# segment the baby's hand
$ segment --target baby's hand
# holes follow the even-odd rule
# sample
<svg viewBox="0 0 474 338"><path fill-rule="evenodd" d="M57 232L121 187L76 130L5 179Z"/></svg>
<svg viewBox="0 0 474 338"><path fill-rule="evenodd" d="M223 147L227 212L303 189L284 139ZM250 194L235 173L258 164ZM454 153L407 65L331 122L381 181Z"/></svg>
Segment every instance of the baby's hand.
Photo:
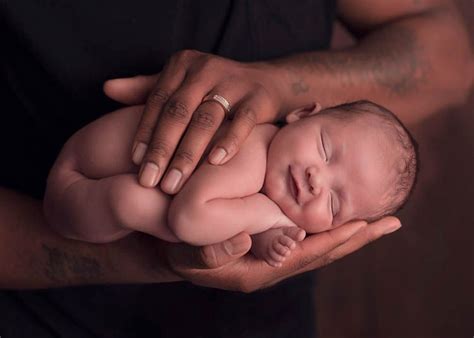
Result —
<svg viewBox="0 0 474 338"><path fill-rule="evenodd" d="M289 256L291 252L296 246L296 242L302 241L306 237L306 232L302 229L296 226L284 227L267 229L269 230L258 234L252 235L252 245L251 252L258 258L263 259L270 265L274 267L278 267L282 266L282 262Z"/></svg>

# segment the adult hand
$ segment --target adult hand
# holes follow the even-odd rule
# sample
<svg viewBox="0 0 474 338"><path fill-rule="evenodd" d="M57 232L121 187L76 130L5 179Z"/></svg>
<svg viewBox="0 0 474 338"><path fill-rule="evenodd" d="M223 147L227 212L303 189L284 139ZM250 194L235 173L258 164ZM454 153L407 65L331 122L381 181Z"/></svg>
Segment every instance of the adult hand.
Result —
<svg viewBox="0 0 474 338"><path fill-rule="evenodd" d="M386 234L396 231L401 225L397 218L390 216L369 224L362 221L351 222L329 231L309 236L303 241L298 243L297 247L285 261L282 267L275 268L249 254L244 255L251 247L251 239L249 235L242 233L225 242L200 248L182 244L164 243L164 249L165 257L171 270L180 277L198 285L236 291L250 292L273 285L278 282L292 276L324 266L353 252Z"/></svg>
<svg viewBox="0 0 474 338"><path fill-rule="evenodd" d="M227 133L216 142L209 156L210 163L218 165L226 162L233 157L256 124L276 121L280 106L280 96L277 92L276 82L272 76L276 69L265 63L243 63L193 50L184 50L174 54L159 74L152 76L141 76L129 79L118 79L107 81L104 86L104 90L109 97L126 104L146 104L135 138L131 156L134 163L141 166L139 177L140 184L147 187L154 187L159 183L167 168L165 177L160 186L163 191L170 194L176 194L193 172L207 147L226 115L225 107L215 101L201 102L217 94L225 98L232 107L228 117L234 119Z"/></svg>

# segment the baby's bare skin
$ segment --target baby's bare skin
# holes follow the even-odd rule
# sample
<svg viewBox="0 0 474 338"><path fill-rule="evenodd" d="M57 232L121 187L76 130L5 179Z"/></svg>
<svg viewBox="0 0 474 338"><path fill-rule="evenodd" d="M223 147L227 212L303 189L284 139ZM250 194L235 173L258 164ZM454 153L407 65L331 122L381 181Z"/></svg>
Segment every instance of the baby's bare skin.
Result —
<svg viewBox="0 0 474 338"><path fill-rule="evenodd" d="M184 241L196 245L205 245L223 241L243 231L253 235L252 252L274 266L279 266L295 246L295 242L303 240L305 232L288 219L277 205L261 192L264 183L267 150L272 138L279 128L269 124L257 126L234 158L224 165L215 166L203 161L180 192L173 198L157 188L145 188L138 184L136 177L138 169L130 159L133 138L143 107L137 106L122 109L107 115L83 128L66 143L50 174L45 199L45 213L52 226L67 237L94 242L106 242L118 239L133 231L141 231L167 241L176 242ZM228 126L222 126L220 133ZM213 146L212 141L206 152Z"/></svg>
<svg viewBox="0 0 474 338"><path fill-rule="evenodd" d="M157 188L145 188L137 183L137 168L130 159L133 136L139 122L143 107L128 107L107 115L83 128L70 139L64 147L49 176L45 201L45 214L50 223L65 236L93 242L106 242L120 238L132 231L141 231L171 242L183 241L195 245L207 245L224 241L243 231L253 235L253 253L273 266L278 266L306 233L317 233L334 228L354 219L366 219L375 215L387 205L394 180L400 167L392 138L387 135L379 120L368 115L349 121L332 117L338 108L328 108L325 114L318 114L321 107L314 105L297 109L286 116L288 124L281 129L271 124L258 124L233 158L223 165L215 166L203 161L174 199ZM229 125L225 123L213 140L217 140ZM362 103L364 109L373 109L372 103ZM212 140L207 149L215 145Z"/></svg>

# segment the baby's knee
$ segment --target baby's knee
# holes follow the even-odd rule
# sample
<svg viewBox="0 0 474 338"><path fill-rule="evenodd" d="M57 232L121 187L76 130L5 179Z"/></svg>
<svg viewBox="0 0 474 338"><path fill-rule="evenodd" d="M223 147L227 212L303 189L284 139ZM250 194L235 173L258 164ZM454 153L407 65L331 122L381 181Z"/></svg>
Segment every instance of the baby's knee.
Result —
<svg viewBox="0 0 474 338"><path fill-rule="evenodd" d="M170 207L168 214L168 224L169 228L179 240L195 246L199 246L213 244L208 239L213 237L209 234L205 219L202 216L202 211L199 206L183 203L174 200Z"/></svg>
<svg viewBox="0 0 474 338"><path fill-rule="evenodd" d="M163 217L163 213L166 213L169 198L155 189L147 188L140 186L137 181L136 175L129 174L127 175L120 175L116 182L111 186L110 195L111 211L118 223L124 228L141 231L143 227L154 223L158 224Z"/></svg>

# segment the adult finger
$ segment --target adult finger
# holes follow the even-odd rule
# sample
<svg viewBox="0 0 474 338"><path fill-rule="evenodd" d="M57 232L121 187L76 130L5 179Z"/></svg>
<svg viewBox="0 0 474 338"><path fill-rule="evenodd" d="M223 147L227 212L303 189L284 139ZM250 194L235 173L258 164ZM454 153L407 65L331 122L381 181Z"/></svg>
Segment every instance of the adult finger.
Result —
<svg viewBox="0 0 474 338"><path fill-rule="evenodd" d="M148 148L143 158L142 165L139 175L139 181L143 186L150 187L155 187L163 176L178 145L193 116L194 111L198 108L202 101L202 99L212 86L211 79L207 78L196 79L188 78L183 83L168 100L159 114L159 124L154 121L155 127L153 133L150 137ZM188 165L193 162L195 157L189 152L182 152L179 156L180 161L184 162ZM214 115L223 114L215 109ZM133 162L137 163L137 157L135 154ZM218 125L213 127L216 131L217 130Z"/></svg>
<svg viewBox="0 0 474 338"><path fill-rule="evenodd" d="M325 266L359 249L382 236L393 232L400 228L400 221L396 218L390 216L369 224L363 221L358 221L345 224L335 229L307 237L303 242L299 242L295 251L287 260L283 266L274 273L268 273L266 280L260 280L259 284L254 284L249 286L250 291L271 286L279 282L292 276Z"/></svg>
<svg viewBox="0 0 474 338"><path fill-rule="evenodd" d="M399 229L401 225L399 220L395 217L390 216L382 219L376 222L364 225L353 233L356 228L348 229L343 229L344 233L341 238L346 238L345 242L335 241L334 243L339 242L339 245L331 246L334 248L327 250L330 246L322 250L317 249L312 255L308 255L308 259L299 259L297 264L298 268L279 278L270 284L271 285L288 277L325 266L345 256L358 250L364 246L386 234L393 232ZM309 250L316 249L316 243L314 242L305 247L302 251ZM331 231L340 229L340 227ZM339 237L340 233L335 235ZM304 244L304 240L301 244Z"/></svg>
<svg viewBox="0 0 474 338"><path fill-rule="evenodd" d="M231 125L223 138L217 141L208 157L209 163L216 165L223 164L229 161L238 151L243 143L256 125L259 121L257 115L263 116L262 112L273 109L276 109L266 97L257 95L254 95L250 97L242 99L238 106L233 110L233 119Z"/></svg>
<svg viewBox="0 0 474 338"><path fill-rule="evenodd" d="M317 261L327 253L346 242L356 233L362 228L366 226L367 223L363 221L358 221L345 224L335 229L321 233L309 236L304 241L296 243L296 247L280 268L262 267L250 270L246 275L242 284L245 292L252 292L259 289L271 286L285 279L308 270L310 270L309 265L314 268L311 264Z"/></svg>
<svg viewBox="0 0 474 338"><path fill-rule="evenodd" d="M293 264L292 265L292 270L300 270L323 256L349 240L351 237L368 224L364 221L355 221L340 226L334 229L318 234L309 236L302 242L300 242L301 248L295 255Z"/></svg>
<svg viewBox="0 0 474 338"><path fill-rule="evenodd" d="M207 100L198 106L192 117L178 148L168 166L168 170L160 186L163 191L169 194L177 193L191 175L224 118L226 114L223 106L218 102L211 100ZM237 102L242 95L242 89L237 87L232 88L226 87L221 85L210 92L205 98L213 97L216 92L230 102Z"/></svg>
<svg viewBox="0 0 474 338"><path fill-rule="evenodd" d="M132 151L132 160L136 165L140 165L146 153L161 111L164 106L168 104L168 109L172 109L175 112L180 112L182 107L177 102L167 103L173 94L181 85L185 77L185 69L183 68L176 67L175 63L168 62L162 72L155 86L146 101L145 108L138 126L134 139Z"/></svg>
<svg viewBox="0 0 474 338"><path fill-rule="evenodd" d="M159 73L152 75L140 75L133 77L112 79L105 82L103 88L106 95L110 98L121 103L128 105L132 105L145 104L148 96L154 88L159 77Z"/></svg>
<svg viewBox="0 0 474 338"><path fill-rule="evenodd" d="M171 267L176 273L180 274L184 271L189 272L190 269L212 269L221 267L245 255L250 250L251 244L251 239L249 235L243 232L223 242L211 245L200 247L192 246L185 244L172 244L168 246L168 260Z"/></svg>
<svg viewBox="0 0 474 338"><path fill-rule="evenodd" d="M263 286L266 287L273 285L280 281L300 273L320 267L316 264L329 252L346 242L359 231L368 224L364 221L355 221L343 225L334 229L317 234L308 236L304 241L297 243L297 247L289 258L280 269L278 275L266 281Z"/></svg>
<svg viewBox="0 0 474 338"><path fill-rule="evenodd" d="M333 250L327 253L323 260L326 265L347 255L358 250L368 244L376 240L385 235L387 235L400 229L401 225L400 221L395 217L390 216L369 224L358 232L347 241Z"/></svg>

